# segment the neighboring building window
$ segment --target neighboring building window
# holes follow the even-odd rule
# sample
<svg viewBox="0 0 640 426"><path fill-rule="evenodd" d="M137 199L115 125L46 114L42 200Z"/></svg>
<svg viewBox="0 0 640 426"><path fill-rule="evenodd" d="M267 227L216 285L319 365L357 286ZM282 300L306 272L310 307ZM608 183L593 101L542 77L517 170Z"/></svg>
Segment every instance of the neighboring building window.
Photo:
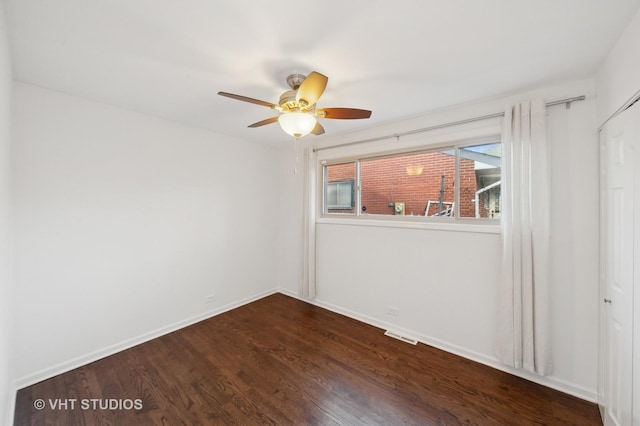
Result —
<svg viewBox="0 0 640 426"><path fill-rule="evenodd" d="M329 165L324 167L324 213L354 214L355 210L355 192L356 162L348 162Z"/></svg>
<svg viewBox="0 0 640 426"><path fill-rule="evenodd" d="M354 206L354 180L346 180L348 181L331 182L327 183L326 198L327 208L330 210L352 210Z"/></svg>
<svg viewBox="0 0 640 426"><path fill-rule="evenodd" d="M452 146L443 149L364 158L342 163L324 164L324 214L345 213L360 216L371 215L464 218L500 218L501 162L501 142L492 142L473 145Z"/></svg>

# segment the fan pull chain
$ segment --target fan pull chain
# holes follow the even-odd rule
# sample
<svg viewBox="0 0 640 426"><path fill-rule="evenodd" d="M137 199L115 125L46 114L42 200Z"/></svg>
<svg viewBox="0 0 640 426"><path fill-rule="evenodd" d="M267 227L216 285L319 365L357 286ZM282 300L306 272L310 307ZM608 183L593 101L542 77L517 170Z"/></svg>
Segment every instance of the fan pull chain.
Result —
<svg viewBox="0 0 640 426"><path fill-rule="evenodd" d="M295 137L295 143L294 141L295 151L295 161L294 174L297 174L297 170L299 158L299 138L297 137Z"/></svg>

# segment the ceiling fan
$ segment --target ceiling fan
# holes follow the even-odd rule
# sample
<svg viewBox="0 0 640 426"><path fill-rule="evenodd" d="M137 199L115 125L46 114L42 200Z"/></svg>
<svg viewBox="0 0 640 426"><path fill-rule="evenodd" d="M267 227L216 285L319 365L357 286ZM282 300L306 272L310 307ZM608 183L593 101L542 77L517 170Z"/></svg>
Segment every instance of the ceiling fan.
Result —
<svg viewBox="0 0 640 426"><path fill-rule="evenodd" d="M328 80L323 74L313 71L307 76L300 74L292 74L287 77L287 82L291 89L281 94L278 104L272 103L226 92L217 92L222 96L271 108L281 113L279 116L271 117L247 126L252 128L259 127L278 121L284 131L294 137L299 138L308 134L321 135L326 131L316 118L337 119L363 119L371 117L371 111L362 109L344 108L316 108L316 103L325 90Z"/></svg>

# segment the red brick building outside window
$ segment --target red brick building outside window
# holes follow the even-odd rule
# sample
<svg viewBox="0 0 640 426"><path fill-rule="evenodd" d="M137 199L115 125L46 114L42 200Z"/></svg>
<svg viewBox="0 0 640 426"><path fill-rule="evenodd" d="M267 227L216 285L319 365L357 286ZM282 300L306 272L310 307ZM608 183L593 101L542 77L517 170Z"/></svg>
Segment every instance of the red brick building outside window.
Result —
<svg viewBox="0 0 640 426"><path fill-rule="evenodd" d="M452 150L416 153L360 160L361 200L361 215L386 215L403 214L409 216L436 216L439 210L443 211L455 202L455 157ZM499 168L479 170L477 162L460 156L459 161L459 211L460 217L476 218L476 191L487 186L487 176L491 177L490 184L499 181ZM326 187L331 191L341 191L341 197L347 197L346 190L352 188L349 205L336 209L329 208L327 213L355 213L356 169L356 162L326 166ZM493 189L482 191L477 195L478 217L499 217L499 189L499 183ZM396 210L400 202L405 206L402 212ZM490 207L485 205L489 198L493 200ZM330 196L335 200L335 192ZM429 212L425 211L430 204Z"/></svg>

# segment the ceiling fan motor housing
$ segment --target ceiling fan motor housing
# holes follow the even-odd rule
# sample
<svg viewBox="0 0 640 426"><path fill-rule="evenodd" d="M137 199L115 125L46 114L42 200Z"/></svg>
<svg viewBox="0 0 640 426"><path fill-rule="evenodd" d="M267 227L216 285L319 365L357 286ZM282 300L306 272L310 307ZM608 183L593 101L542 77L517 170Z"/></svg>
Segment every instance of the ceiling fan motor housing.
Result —
<svg viewBox="0 0 640 426"><path fill-rule="evenodd" d="M283 111L293 111L298 110L300 106L296 99L296 90L290 90L282 93L279 100L279 105Z"/></svg>
<svg viewBox="0 0 640 426"><path fill-rule="evenodd" d="M295 73L297 74L292 74L287 77L287 83L294 91L297 90L304 80L305 80L306 76L302 74L299 74Z"/></svg>
<svg viewBox="0 0 640 426"><path fill-rule="evenodd" d="M298 89L307 76L301 74L292 74L287 77L287 84L293 89L282 93L281 97L280 95L279 105L282 111L283 112L304 111L308 111L307 105L298 101L296 98L297 92Z"/></svg>

